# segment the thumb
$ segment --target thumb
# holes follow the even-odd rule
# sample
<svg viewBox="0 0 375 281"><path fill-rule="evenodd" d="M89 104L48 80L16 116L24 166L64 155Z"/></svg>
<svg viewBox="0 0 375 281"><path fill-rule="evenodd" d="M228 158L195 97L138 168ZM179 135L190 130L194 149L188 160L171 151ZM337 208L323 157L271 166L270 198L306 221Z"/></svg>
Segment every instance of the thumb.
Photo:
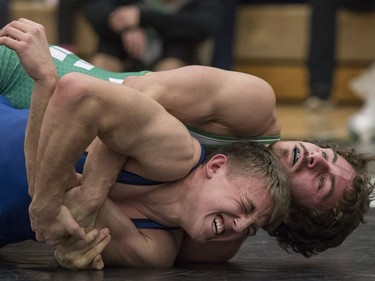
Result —
<svg viewBox="0 0 375 281"><path fill-rule="evenodd" d="M84 239L86 235L85 230L84 228L80 226L74 218L70 215L69 216L66 223L67 227L67 231L69 234L70 235L76 239L80 240Z"/></svg>
<svg viewBox="0 0 375 281"><path fill-rule="evenodd" d="M104 263L101 255L99 255L95 257L91 264L91 267L92 269L101 270L104 268Z"/></svg>

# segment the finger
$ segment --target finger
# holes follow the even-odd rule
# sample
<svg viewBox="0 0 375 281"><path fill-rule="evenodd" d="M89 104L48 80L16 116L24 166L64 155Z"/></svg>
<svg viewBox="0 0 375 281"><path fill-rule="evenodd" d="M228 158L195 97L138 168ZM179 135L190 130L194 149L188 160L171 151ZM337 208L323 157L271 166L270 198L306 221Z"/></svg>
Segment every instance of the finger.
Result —
<svg viewBox="0 0 375 281"><path fill-rule="evenodd" d="M110 239L109 230L106 228L102 228L104 229L100 230L98 236L94 239L91 240L86 246L87 247L82 248L82 251L87 252L85 253L92 252L91 254L92 258L101 253L102 251L108 243Z"/></svg>
<svg viewBox="0 0 375 281"><path fill-rule="evenodd" d="M109 234L108 233L105 237L101 237L102 239L98 239L100 238L100 236L95 240L96 244L89 249L89 250L84 253L84 258L89 262L94 260L95 258L96 257L101 254L105 247L107 246L111 239L111 235Z"/></svg>
<svg viewBox="0 0 375 281"><path fill-rule="evenodd" d="M30 39L30 35L26 33L31 32L30 24L25 22L17 21L13 21L7 25L2 29L1 34L1 39L0 43L14 50L23 45L21 42L25 41L26 43ZM43 26L39 25L41 29Z"/></svg>
<svg viewBox="0 0 375 281"><path fill-rule="evenodd" d="M25 23L31 26L35 26L39 27L42 26L42 25L38 23L33 21L26 18L19 18L19 20L17 21Z"/></svg>
<svg viewBox="0 0 375 281"><path fill-rule="evenodd" d="M18 41L22 39L24 34L24 32L13 26L9 25L7 25L7 26L3 28L2 35L5 38L9 38L13 40L14 41Z"/></svg>
<svg viewBox="0 0 375 281"><path fill-rule="evenodd" d="M9 49L16 50L18 48L19 42L16 40L12 38L8 37L0 37L0 45L3 45L9 48Z"/></svg>
<svg viewBox="0 0 375 281"><path fill-rule="evenodd" d="M82 253L88 252L88 251L94 247L109 235L109 231L106 227L101 230L95 229L86 234L85 238L82 240L77 240L71 237L65 242L62 244L70 251L78 251Z"/></svg>
<svg viewBox="0 0 375 281"><path fill-rule="evenodd" d="M91 264L91 267L92 269L101 270L104 268L104 263L101 255L99 255L95 257Z"/></svg>
<svg viewBox="0 0 375 281"><path fill-rule="evenodd" d="M18 21L20 20L16 20L11 22L3 28L8 32L16 30L20 32L20 34L23 34L30 30L30 25L24 22Z"/></svg>
<svg viewBox="0 0 375 281"><path fill-rule="evenodd" d="M76 251L71 251L71 249L58 247L55 252L55 257L59 264L65 268L76 269L86 269L84 268L102 269L104 266L104 262L103 262L100 254L108 244L112 236L108 235L106 237L93 247L93 248L86 252L80 250Z"/></svg>
<svg viewBox="0 0 375 281"><path fill-rule="evenodd" d="M72 222L73 223L68 224L67 229L67 231L73 238L81 240L85 238L86 234L84 228L79 225L74 219Z"/></svg>
<svg viewBox="0 0 375 281"><path fill-rule="evenodd" d="M86 246L93 241L98 237L100 232L99 231L98 229L93 229L93 230L87 233L84 239L80 240L77 240L77 239L73 237L69 237L63 244L65 246L70 247L74 245L74 248L77 249L81 249Z"/></svg>

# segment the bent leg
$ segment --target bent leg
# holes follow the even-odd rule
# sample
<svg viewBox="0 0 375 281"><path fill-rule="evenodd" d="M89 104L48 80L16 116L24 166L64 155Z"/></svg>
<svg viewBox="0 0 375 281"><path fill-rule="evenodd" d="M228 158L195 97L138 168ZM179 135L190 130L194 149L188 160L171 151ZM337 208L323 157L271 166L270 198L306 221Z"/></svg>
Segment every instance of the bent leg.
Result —
<svg viewBox="0 0 375 281"><path fill-rule="evenodd" d="M310 0L310 4L312 9L310 28L310 39L307 63L309 74L309 82L310 96L314 96L326 100L330 97L333 81L333 77L335 66L336 26L337 16L337 12L339 8L340 1L336 0L328 0L324 1L318 0Z"/></svg>

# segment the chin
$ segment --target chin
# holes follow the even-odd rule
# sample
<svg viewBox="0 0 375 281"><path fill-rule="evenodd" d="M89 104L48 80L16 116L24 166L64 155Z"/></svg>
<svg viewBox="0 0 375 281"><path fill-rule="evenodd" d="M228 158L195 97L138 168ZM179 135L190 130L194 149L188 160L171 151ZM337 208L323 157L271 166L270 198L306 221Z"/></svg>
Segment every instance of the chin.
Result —
<svg viewBox="0 0 375 281"><path fill-rule="evenodd" d="M204 237L205 236L201 233L196 234L198 233L193 234L195 233L187 233L194 242L199 243L203 243L208 242L208 239Z"/></svg>

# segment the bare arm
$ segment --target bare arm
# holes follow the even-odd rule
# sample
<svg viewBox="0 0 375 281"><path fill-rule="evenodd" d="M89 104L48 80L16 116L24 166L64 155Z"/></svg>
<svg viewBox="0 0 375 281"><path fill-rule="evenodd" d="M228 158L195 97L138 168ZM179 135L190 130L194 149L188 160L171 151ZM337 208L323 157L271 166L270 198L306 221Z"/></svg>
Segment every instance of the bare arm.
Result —
<svg viewBox="0 0 375 281"><path fill-rule="evenodd" d="M19 58L28 75L33 79L35 83L32 97L28 122L26 130L25 145L25 153L26 165L29 189L29 194L34 198L35 182L38 177L40 172L37 168L39 159L39 144L41 129L45 111L57 84L57 71L50 55L44 27L39 24L26 19L22 19L11 22L0 32L0 43L16 51ZM61 204L57 204L53 212L43 214L48 217L51 214L51 224L46 227L55 226L58 221L54 215L57 214L69 225L69 233L81 239L84 235L84 231L74 221L67 210ZM35 221L31 211L31 218L32 226L38 238L44 241L49 239L49 237L40 236L39 226L39 221ZM78 184L78 180L73 172L63 184L66 189ZM52 195L57 190L50 190ZM65 190L58 191L63 193Z"/></svg>
<svg viewBox="0 0 375 281"><path fill-rule="evenodd" d="M280 134L280 128L276 116L276 99L272 87L265 81L255 76L238 72L224 70L203 66L189 66L173 70L152 73L142 77L129 77L123 83L136 89L156 100L172 114L184 123L190 124L197 128L216 134L243 137Z"/></svg>
<svg viewBox="0 0 375 281"><path fill-rule="evenodd" d="M21 18L20 20L12 22L0 30L0 43L14 50L17 54L23 66L30 77L34 80L35 84L33 90L33 94L31 98L30 111L26 130L25 145L25 154L29 188L29 193L32 197L33 192L35 173L35 168L37 160L37 150L41 126L45 110L51 96L56 87L58 78L56 68L50 55L44 27L34 22Z"/></svg>
<svg viewBox="0 0 375 281"><path fill-rule="evenodd" d="M168 267L173 265L176 259L181 262L225 262L232 258L238 251L246 237L235 241L199 243L195 242L180 230L172 236L172 232L161 230L141 230L136 228L131 220L109 199L107 199L98 217L96 227L100 228L107 227L111 230L110 243L107 235L102 232L89 233L85 241L77 241L72 244L59 245L56 249L55 256L59 264L64 267L70 269L79 269L90 268L102 269L104 264L100 267L95 267L99 262L92 262L101 252L104 262L107 266L113 265L117 266L138 267Z"/></svg>
<svg viewBox="0 0 375 281"><path fill-rule="evenodd" d="M55 252L55 257L57 261L62 267L70 269L83 269L88 268L101 269L104 267L104 263L108 266L147 267L169 267L173 265L180 246L183 234L182 230L175 230L179 232L172 235L171 231L157 230L137 229L131 220L109 199L107 199L98 217L96 227L103 229L101 231L94 230L87 234L85 239L58 245ZM107 226L110 230L111 236L106 230ZM99 258L102 253L104 262Z"/></svg>
<svg viewBox="0 0 375 281"><path fill-rule="evenodd" d="M38 154L39 158L37 169L40 173L35 182L36 188L30 209L39 220L48 215L45 226L49 224L53 217L60 217L55 212L56 206L62 205L62 198L69 179L73 177L75 164L78 158L85 149L97 136L100 140L98 146L103 155L110 155L107 162L114 167L108 173L92 175L86 171L86 165L92 170L98 171L95 166L102 165L97 157L89 157L85 166L79 197L75 198L80 203L79 216L85 217L101 207L111 186L115 182L118 171L126 160L133 171L144 175L152 179L164 181L174 180L185 176L199 159L200 153L200 145L191 138L183 124L169 114L157 103L151 99L130 88L110 83L78 73L66 74L60 81L49 103L44 118L41 131ZM98 184L98 188L92 188L93 182L93 176Z"/></svg>
<svg viewBox="0 0 375 281"><path fill-rule="evenodd" d="M100 214L99 221L104 218L105 225L109 225L112 237L111 241L102 254L106 265L110 265L136 267L169 267L173 265L181 243L183 230L177 230L181 235L173 235L171 231L147 229L140 229L136 228L133 222L111 201L107 200L105 205ZM108 223L108 218L112 219Z"/></svg>
<svg viewBox="0 0 375 281"><path fill-rule="evenodd" d="M193 241L189 236L185 234L181 248L178 254L177 260L183 262L226 262L235 256L241 246L247 237L241 239L230 241L222 242L224 241L216 242L198 243Z"/></svg>

